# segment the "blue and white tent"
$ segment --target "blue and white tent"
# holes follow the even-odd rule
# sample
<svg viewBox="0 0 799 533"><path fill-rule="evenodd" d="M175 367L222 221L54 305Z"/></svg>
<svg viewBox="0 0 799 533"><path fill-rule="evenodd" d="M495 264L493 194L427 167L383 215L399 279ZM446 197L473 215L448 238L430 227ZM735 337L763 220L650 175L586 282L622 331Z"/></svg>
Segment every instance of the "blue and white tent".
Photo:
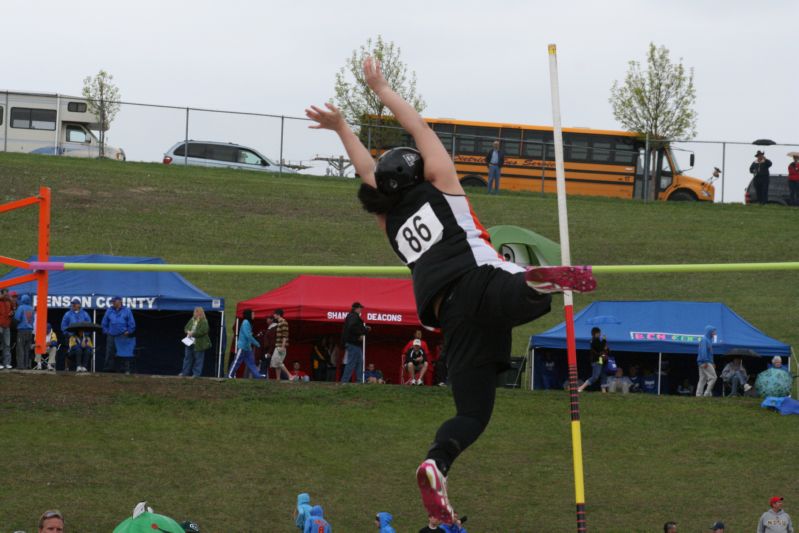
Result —
<svg viewBox="0 0 799 533"><path fill-rule="evenodd" d="M651 353L674 356L696 357L698 344L707 325L716 326L717 338L713 345L714 355L721 356L735 349L750 350L763 357L791 356L792 351L790 346L766 335L722 303L713 302L663 301L595 301L576 314L574 319L577 350L589 350L591 330L595 326L601 328L613 353L624 352ZM566 350L566 332L564 322L544 332L531 337L529 347L533 350L544 348Z"/></svg>
<svg viewBox="0 0 799 533"><path fill-rule="evenodd" d="M124 305L130 307L137 322L137 344L140 348L137 357L137 371L144 373L175 374L179 372L183 354L181 341L184 327L195 307L203 307L211 327L211 337L216 358L209 351L206 355L204 375L216 375L219 371L224 341L224 300L207 294L176 273L165 272L81 271L51 271L49 275L48 304L49 321L60 335L60 320L74 298L80 298L83 307L98 324L105 310L111 306L111 297L121 296ZM74 256L51 256L50 260L55 262L92 263L163 264L163 259L150 257L131 257L93 254ZM37 283L30 282L11 287L20 294L29 293L36 300ZM102 362L105 351L103 335L98 335L97 360ZM13 278L30 272L16 268L0 279ZM27 261L36 261L35 256Z"/></svg>

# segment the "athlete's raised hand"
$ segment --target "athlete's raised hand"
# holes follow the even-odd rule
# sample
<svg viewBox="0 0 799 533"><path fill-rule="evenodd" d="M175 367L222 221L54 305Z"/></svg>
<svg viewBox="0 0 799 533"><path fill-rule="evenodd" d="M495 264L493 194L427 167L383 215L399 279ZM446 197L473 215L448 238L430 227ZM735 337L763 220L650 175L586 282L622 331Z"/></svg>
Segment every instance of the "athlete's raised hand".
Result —
<svg viewBox="0 0 799 533"><path fill-rule="evenodd" d="M305 113L308 118L316 122L308 127L315 129L327 129L337 131L343 126L347 126L339 109L331 103L325 103L326 110L320 108L312 105L305 109Z"/></svg>
<svg viewBox="0 0 799 533"><path fill-rule="evenodd" d="M364 77L367 84L375 93L377 93L384 88L388 87L388 84L382 72L380 63L377 59L367 56L363 64Z"/></svg>

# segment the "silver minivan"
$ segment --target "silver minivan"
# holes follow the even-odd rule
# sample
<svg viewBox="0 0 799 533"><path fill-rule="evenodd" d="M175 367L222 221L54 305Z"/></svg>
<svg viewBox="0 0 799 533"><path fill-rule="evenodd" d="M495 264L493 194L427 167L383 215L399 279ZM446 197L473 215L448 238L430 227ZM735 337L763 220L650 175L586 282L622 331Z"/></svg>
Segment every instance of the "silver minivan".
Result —
<svg viewBox="0 0 799 533"><path fill-rule="evenodd" d="M292 174L299 173L294 169L279 165L252 148L231 143L225 143L210 141L188 140L188 154L186 150L186 141L182 141L175 144L164 154L163 163L167 165L173 164L180 165L184 164L209 167L241 169Z"/></svg>

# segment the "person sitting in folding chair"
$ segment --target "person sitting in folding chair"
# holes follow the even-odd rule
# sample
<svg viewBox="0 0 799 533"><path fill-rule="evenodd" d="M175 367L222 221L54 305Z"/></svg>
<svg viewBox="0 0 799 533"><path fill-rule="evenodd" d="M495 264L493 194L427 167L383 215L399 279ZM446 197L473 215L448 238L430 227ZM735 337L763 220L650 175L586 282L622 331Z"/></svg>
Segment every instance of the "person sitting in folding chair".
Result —
<svg viewBox="0 0 799 533"><path fill-rule="evenodd" d="M428 368L427 355L421 345L421 340L415 339L410 350L406 351L405 362L405 367L411 378L407 383L413 385L423 385L423 379Z"/></svg>

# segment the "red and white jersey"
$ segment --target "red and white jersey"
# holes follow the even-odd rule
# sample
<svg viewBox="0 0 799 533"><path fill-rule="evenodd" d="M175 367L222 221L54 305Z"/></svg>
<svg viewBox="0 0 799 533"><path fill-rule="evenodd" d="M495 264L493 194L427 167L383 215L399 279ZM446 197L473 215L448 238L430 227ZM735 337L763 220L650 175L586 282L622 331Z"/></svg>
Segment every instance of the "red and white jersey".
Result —
<svg viewBox="0 0 799 533"><path fill-rule="evenodd" d="M485 265L515 273L525 271L522 267L503 259L491 245L488 233L476 217L466 196L444 194L427 181L408 190L399 203L386 216L386 230L391 246L400 259L411 268L418 314L423 324L434 327L439 326L431 305L436 295L445 287L470 270Z"/></svg>

